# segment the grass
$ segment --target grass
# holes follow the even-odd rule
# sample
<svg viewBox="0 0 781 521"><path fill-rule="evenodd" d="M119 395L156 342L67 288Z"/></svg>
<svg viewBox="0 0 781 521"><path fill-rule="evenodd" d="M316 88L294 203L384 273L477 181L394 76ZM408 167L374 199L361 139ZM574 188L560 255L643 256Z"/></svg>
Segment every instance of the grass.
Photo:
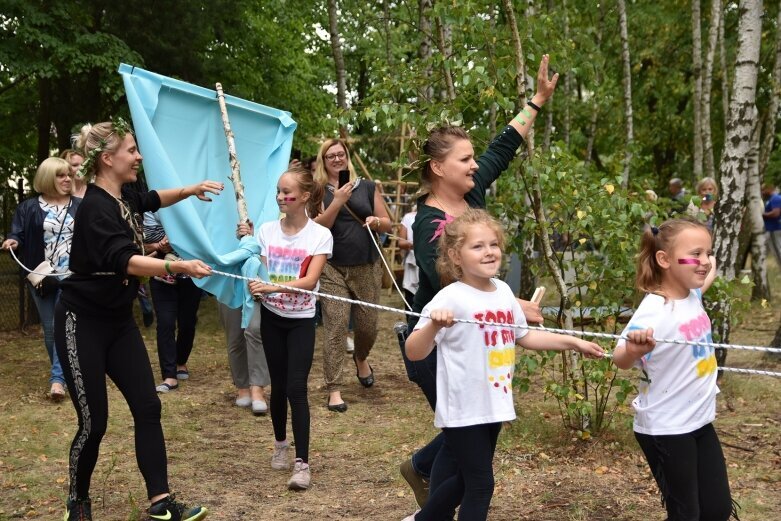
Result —
<svg viewBox="0 0 781 521"><path fill-rule="evenodd" d="M272 471L268 465L274 441L269 417L255 417L234 405L224 340L213 299L205 299L201 306L196 344L189 366L192 376L179 390L162 397L171 487L183 500L203 502L213 513L209 519L234 520L334 520L401 519L416 509L413 496L398 474L398 465L436 433L431 412L418 389L407 381L391 326L399 316L381 313L381 332L371 359L377 375L376 387L366 390L354 379L352 363L345 355L344 396L350 407L345 415L327 412L319 343L309 383L312 432L310 453L314 486L305 493L290 493L285 486L289 473ZM542 381L536 377L531 391L516 397L518 419L501 433L495 462L496 486L490 520L617 520L634 521L664 518L655 485L631 433L631 411L623 407L603 437L583 442L562 427L555 401L542 395ZM71 403L53 404L46 399L47 363L40 332L32 328L25 334L0 332L0 520L60 518L67 487L67 454L77 423ZM781 508L781 379L728 374L722 382L716 426L724 446L734 497L742 505L741 520L749 521L773 519ZM91 486L96 520L144 520L145 488L135 462L131 419L127 406L113 384L109 383L111 417ZM773 336L779 309L754 305L732 337L734 342L767 345ZM729 352L728 365L781 370L781 364L750 352ZM154 328L142 330L157 375ZM774 287L781 287L781 277L774 271ZM399 299L384 298L384 302L399 307Z"/></svg>

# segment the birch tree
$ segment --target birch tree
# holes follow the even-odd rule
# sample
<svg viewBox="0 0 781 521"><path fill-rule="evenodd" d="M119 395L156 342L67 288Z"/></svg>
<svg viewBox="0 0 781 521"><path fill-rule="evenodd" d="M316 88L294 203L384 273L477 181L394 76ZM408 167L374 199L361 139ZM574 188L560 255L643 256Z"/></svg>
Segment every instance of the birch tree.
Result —
<svg viewBox="0 0 781 521"><path fill-rule="evenodd" d="M702 92L703 88L702 73L702 48L701 25L701 5L700 0L692 0L692 64L694 80L693 106L693 123L694 127L693 132L693 180L695 181L702 177L702 160L703 152L702 129Z"/></svg>
<svg viewBox="0 0 781 521"><path fill-rule="evenodd" d="M736 274L739 230L743 214L752 142L752 133L756 128L757 110L755 105L759 56L760 51L762 0L741 0L739 7L738 47L736 56L729 119L726 130L724 151L721 158L720 196L715 213L714 234L714 254L719 261L718 273L728 280L733 280ZM722 342L729 341L729 320L725 320L716 326ZM725 318L729 316L729 304L721 301L720 310Z"/></svg>
<svg viewBox="0 0 781 521"><path fill-rule="evenodd" d="M712 75L715 55L718 44L718 35L721 22L722 0L712 0L709 31L708 36L708 45L705 58L702 85L701 112L701 121L703 156L703 171L708 177L715 178L715 171L712 134L711 109Z"/></svg>
<svg viewBox="0 0 781 521"><path fill-rule="evenodd" d="M625 0L618 0L620 34L622 51L623 76L622 81L623 85L624 113L626 137L624 165L622 179L622 185L625 189L628 185L630 170L630 165L633 155L632 151L634 139L632 101L631 74L631 65L628 38L627 20Z"/></svg>
<svg viewBox="0 0 781 521"><path fill-rule="evenodd" d="M337 84L337 106L343 110L347 110L346 91L346 83L345 64L339 35L338 24L338 16L336 0L328 0L329 27L331 47L334 60ZM347 135L345 126L340 126L340 134L343 139Z"/></svg>

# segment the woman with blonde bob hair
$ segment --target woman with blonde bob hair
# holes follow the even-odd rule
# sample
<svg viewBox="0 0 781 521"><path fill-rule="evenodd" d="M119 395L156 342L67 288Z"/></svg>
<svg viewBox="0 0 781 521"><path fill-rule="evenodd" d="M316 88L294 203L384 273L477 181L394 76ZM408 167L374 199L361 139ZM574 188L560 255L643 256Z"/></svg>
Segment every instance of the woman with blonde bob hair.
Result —
<svg viewBox="0 0 781 521"><path fill-rule="evenodd" d="M68 163L63 159L52 157L44 160L37 170L33 182L33 189L40 194L23 201L16 209L8 237L2 244L2 250L19 249L21 262L33 271L45 261L49 262L56 276L45 277L34 287L28 277L26 284L37 309L44 334L44 342L51 363L50 372L50 396L55 402L65 398L65 380L54 342L54 307L59 294L58 282L67 276L74 218L81 199L71 196L72 178Z"/></svg>
<svg viewBox="0 0 781 521"><path fill-rule="evenodd" d="M388 233L391 229L391 221L375 183L357 178L346 143L339 139L330 139L323 143L317 155L314 180L324 187L323 211L314 221L330 229L334 240L332 257L327 261L320 278L321 292L371 303L379 303L382 271L379 254L370 233ZM329 394L327 406L330 411L345 412L348 406L341 397L342 370L348 325L351 313L354 321L354 351L353 356L358 382L367 389L374 384L374 372L367 359L377 337L377 310L325 298L321 302L326 337L323 357L326 388ZM349 171L347 178L339 172Z"/></svg>
<svg viewBox="0 0 781 521"><path fill-rule="evenodd" d="M83 127L77 143L85 159L79 174L95 181L89 184L74 227L71 265L72 276L62 284L62 296L55 308L55 335L57 347L78 419L78 428L70 449L70 479L65 521L91 520L90 482L108 419L106 376L110 377L124 397L133 416L137 463L144 478L150 502L149 518L170 521L197 521L207 516L207 510L202 507L188 507L174 499L169 491L165 443L161 423L161 403L155 391L154 379L144 342L131 311L141 276L162 276L181 273L198 279L210 275L212 269L200 260L165 260L145 256L141 218L144 213L174 204L191 196L208 202L207 193L218 194L224 188L222 183L207 181L187 187L145 192L123 189L124 184L136 182L142 159L130 126L122 119Z"/></svg>

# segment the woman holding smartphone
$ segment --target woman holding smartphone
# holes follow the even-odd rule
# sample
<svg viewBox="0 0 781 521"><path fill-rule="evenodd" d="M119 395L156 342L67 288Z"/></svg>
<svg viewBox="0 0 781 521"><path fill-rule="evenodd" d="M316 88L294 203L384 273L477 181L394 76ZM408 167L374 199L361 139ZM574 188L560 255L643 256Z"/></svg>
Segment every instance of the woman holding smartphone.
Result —
<svg viewBox="0 0 781 521"><path fill-rule="evenodd" d="M374 183L357 178L346 144L341 139L332 139L322 143L316 159L315 180L325 187L322 213L314 221L330 229L334 239L333 254L324 267L320 280L321 292L372 303L378 303L381 283L382 267L378 252L369 233L388 233L391 229L391 221ZM330 411L345 412L348 408L341 395L341 389L345 339L351 310L353 317L355 351L353 355L357 377L361 385L369 389L374 383L374 372L367 359L377 337L377 310L326 298L321 300L326 337L324 352L324 372L326 387L329 394L327 406Z"/></svg>

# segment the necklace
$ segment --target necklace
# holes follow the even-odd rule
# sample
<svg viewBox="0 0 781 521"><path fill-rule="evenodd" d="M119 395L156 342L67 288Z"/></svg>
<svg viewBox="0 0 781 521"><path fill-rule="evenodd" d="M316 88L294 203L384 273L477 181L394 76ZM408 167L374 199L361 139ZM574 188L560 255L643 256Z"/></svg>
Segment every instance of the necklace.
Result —
<svg viewBox="0 0 781 521"><path fill-rule="evenodd" d="M451 216L456 217L456 214L450 211L436 196L433 192L430 192L429 194L433 200L437 203L446 214ZM465 201L462 199L461 201L466 208L466 201Z"/></svg>

